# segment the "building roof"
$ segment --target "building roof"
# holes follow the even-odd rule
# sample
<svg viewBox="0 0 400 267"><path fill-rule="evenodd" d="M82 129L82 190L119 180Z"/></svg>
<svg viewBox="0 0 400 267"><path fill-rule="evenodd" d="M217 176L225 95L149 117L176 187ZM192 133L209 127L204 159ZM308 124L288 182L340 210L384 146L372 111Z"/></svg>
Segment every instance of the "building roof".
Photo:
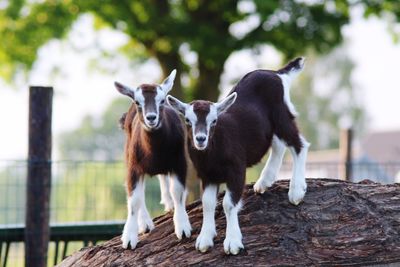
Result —
<svg viewBox="0 0 400 267"><path fill-rule="evenodd" d="M377 132L371 133L367 135L362 139L361 143L361 147L362 155L368 157L373 160L377 162L394 162L392 161L400 162L400 131L387 131L385 132Z"/></svg>

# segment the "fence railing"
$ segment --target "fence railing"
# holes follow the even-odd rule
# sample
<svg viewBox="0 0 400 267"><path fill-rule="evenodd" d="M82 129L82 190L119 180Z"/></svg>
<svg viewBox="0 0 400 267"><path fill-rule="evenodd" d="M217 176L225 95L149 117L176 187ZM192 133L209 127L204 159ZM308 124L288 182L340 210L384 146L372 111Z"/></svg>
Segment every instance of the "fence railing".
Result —
<svg viewBox="0 0 400 267"><path fill-rule="evenodd" d="M125 172L124 163L119 161L54 161L51 162L52 172L51 198L50 205L50 220L51 230L50 239L52 243L49 248L48 259L48 264L52 265L75 250L87 245L111 238L121 233L124 220L126 216L126 195L124 185ZM25 219L25 202L27 161L0 161L0 266L23 266L23 226ZM357 161L352 163L353 181L368 179L383 183L394 183L400 176L400 162L388 162L382 163ZM308 162L306 176L311 178L338 177L342 164L337 162ZM153 217L163 213L163 208L160 204L160 191L157 178L146 179L146 204ZM248 170L247 175L247 182L255 182L264 164L260 164ZM286 179L292 176L292 166L291 162L285 162L278 177Z"/></svg>

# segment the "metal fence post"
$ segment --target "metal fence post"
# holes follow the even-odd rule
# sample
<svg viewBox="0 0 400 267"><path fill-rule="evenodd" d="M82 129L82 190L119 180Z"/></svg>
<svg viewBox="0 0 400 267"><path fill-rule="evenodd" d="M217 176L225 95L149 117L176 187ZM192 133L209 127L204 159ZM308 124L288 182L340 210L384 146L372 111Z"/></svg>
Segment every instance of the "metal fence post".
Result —
<svg viewBox="0 0 400 267"><path fill-rule="evenodd" d="M34 267L43 267L47 265L47 252L50 232L49 225L49 212L50 200L51 178L51 149L52 145L51 128L53 87L41 87L31 86L29 98L29 139L28 162L26 207L25 230L25 266Z"/></svg>
<svg viewBox="0 0 400 267"><path fill-rule="evenodd" d="M340 173L339 177L344 180L351 181L352 179L352 143L353 133L352 129L345 129L341 131L340 136L340 165L341 163Z"/></svg>

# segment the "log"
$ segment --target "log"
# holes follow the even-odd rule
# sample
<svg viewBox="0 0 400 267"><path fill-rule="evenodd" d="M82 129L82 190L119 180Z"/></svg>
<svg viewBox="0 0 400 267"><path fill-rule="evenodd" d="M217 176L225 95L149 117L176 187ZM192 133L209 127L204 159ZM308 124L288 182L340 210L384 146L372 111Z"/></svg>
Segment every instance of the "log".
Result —
<svg viewBox="0 0 400 267"><path fill-rule="evenodd" d="M359 183L354 183L331 179L307 179L308 189L304 202L297 206L290 204L287 197L288 181L277 181L268 191L261 195L255 194L251 185L247 185L243 198L244 205L239 217L245 249L236 256L225 255L223 249L226 221L221 203L223 192L219 196L216 214L217 235L213 250L203 254L195 250L195 240L201 229L202 217L201 203L197 201L186 207L194 230L190 238L178 241L174 233L172 214L168 213L155 219L155 229L150 233L142 235L136 250L124 250L121 246L120 237L116 237L100 245L84 248L64 260L59 266L185 266L189 265L200 266L370 266L399 266L400 262L400 184L383 185L366 180Z"/></svg>

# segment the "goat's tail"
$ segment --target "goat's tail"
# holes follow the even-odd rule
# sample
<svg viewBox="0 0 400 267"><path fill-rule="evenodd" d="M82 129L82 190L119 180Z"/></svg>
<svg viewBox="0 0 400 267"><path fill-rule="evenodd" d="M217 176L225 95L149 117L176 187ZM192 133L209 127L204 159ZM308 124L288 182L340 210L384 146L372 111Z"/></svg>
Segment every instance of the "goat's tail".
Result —
<svg viewBox="0 0 400 267"><path fill-rule="evenodd" d="M297 57L291 61L284 67L277 71L279 73L277 74L281 74L294 75L300 73L304 66L305 60L305 58L303 57Z"/></svg>
<svg viewBox="0 0 400 267"><path fill-rule="evenodd" d="M118 122L119 122L119 125L120 129L124 130L125 128L125 122L127 114L127 112L123 113L121 117Z"/></svg>
<svg viewBox="0 0 400 267"><path fill-rule="evenodd" d="M298 114L290 98L290 90L291 84L294 79L302 70L304 66L305 58L303 57L299 57L289 62L286 66L281 69L277 71L278 76L281 78L284 92L284 100L287 106L294 117L296 117Z"/></svg>

